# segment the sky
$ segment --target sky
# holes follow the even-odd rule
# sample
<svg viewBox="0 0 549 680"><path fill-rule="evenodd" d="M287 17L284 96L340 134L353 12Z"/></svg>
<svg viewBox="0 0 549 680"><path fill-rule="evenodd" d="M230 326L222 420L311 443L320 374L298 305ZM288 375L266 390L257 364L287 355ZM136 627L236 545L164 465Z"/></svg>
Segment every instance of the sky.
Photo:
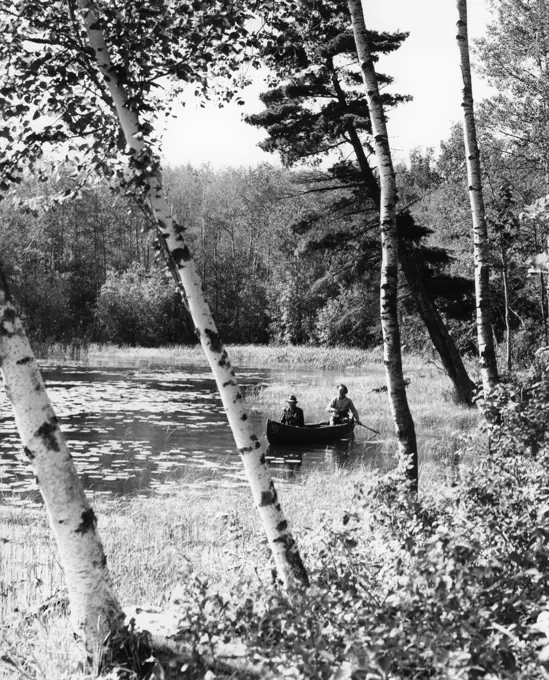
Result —
<svg viewBox="0 0 549 680"><path fill-rule="evenodd" d="M362 0L368 27L377 30L400 30L409 32L410 36L396 53L381 57L378 68L394 78L392 91L413 95L413 101L401 105L389 114L388 129L395 160L406 160L411 149L433 147L437 151L441 141L448 137L452 124L461 120L461 76L456 35L457 10L455 0ZM242 114L264 110L257 94L265 89L260 83L244 92L245 106L229 105L220 109L215 103L203 109L190 99L185 106L174 110L175 118L171 118L164 135L163 152L165 160L169 165L210 163L214 168L255 165L263 161L278 164L278 158L259 149L256 144L267 134L242 122ZM468 0L468 24L470 41L483 35L490 17L486 0ZM489 94L489 87L479 79L473 78L473 94L478 101Z"/></svg>

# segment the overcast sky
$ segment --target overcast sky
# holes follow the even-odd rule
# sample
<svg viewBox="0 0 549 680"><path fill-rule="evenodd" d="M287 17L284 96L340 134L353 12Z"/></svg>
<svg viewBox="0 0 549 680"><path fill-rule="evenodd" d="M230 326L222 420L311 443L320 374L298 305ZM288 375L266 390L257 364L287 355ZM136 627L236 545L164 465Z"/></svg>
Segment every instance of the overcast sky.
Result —
<svg viewBox="0 0 549 680"><path fill-rule="evenodd" d="M409 32L410 36L398 51L380 59L379 69L396 79L392 88L396 92L413 95L413 102L401 105L391 113L388 125L392 148L397 159L405 159L414 147L438 147L441 140L447 137L452 123L461 119L461 78L458 49L455 38L456 32L457 12L455 0L369 0L363 3L368 27L377 30L400 30ZM164 138L164 156L168 164L194 164L211 163L214 167L252 165L262 161L279 162L276 157L261 151L256 145L266 134L241 122L242 113L261 111L263 107L256 95L263 89L258 86L245 95L246 107L232 105L219 109L215 104L201 110L193 101L177 111L177 119L171 119ZM486 23L490 17L487 7L487 0L469 0L469 39L484 35ZM488 88L476 78L473 85L475 98L479 99L488 94Z"/></svg>

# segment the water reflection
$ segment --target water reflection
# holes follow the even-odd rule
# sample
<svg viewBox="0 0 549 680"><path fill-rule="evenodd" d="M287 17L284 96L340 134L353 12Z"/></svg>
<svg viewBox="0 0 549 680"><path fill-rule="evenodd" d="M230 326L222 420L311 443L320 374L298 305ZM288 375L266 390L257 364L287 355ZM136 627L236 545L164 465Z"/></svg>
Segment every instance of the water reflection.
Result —
<svg viewBox="0 0 549 680"><path fill-rule="evenodd" d="M183 479L186 486L203 488L209 486L239 487L247 484L243 470L213 377L205 367L189 366L184 368L158 367L146 369L60 367L43 371L47 389L85 488L96 493L122 494L146 492L166 493ZM0 393L0 503L25 504L38 502L39 497L30 468L20 452L21 447L8 400L3 389ZM276 478L292 481L311 469L350 465L363 458L364 453L351 438L318 448L302 447L269 448L267 456ZM267 370L243 369L238 371L238 378L244 392L280 379L280 373ZM251 416L255 431L264 434L267 415L252 411Z"/></svg>
<svg viewBox="0 0 549 680"><path fill-rule="evenodd" d="M350 468L365 463L370 463L381 455L382 444L373 442L367 445L358 441L353 433L351 436L334 441L329 444L313 446L307 445L268 445L266 457L274 472L278 478L290 481L298 479L304 474L316 469L327 469Z"/></svg>

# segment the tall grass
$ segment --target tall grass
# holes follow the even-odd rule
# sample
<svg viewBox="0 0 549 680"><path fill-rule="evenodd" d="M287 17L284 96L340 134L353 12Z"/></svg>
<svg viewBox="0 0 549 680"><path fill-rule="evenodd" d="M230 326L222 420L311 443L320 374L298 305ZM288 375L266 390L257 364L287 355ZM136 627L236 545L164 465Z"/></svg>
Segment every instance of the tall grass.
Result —
<svg viewBox="0 0 549 680"><path fill-rule="evenodd" d="M134 365L194 363L204 362L205 358L200 345L178 345L155 348L147 348L93 343L82 345L55 343L33 343L33 349L38 359L51 362L75 362L91 366L120 365ZM324 369L334 369L364 367L381 358L380 350L363 350L344 348L321 348L309 346L295 347L291 346L229 345L227 349L232 363L235 367L241 366L264 367L270 366L305 367Z"/></svg>
<svg viewBox="0 0 549 680"><path fill-rule="evenodd" d="M99 518L99 531L104 544L110 570L123 606L140 605L165 606L171 592L194 573L228 591L237 582L242 585L270 584L272 578L269 552L258 516L249 493L244 489L215 489L197 492L181 488L167 498L114 500L99 498L94 505ZM10 592L10 599L3 602L0 618L0 659L5 655L19 666L19 670L0 661L0 678L72 678L76 680L94 677L91 673L77 671L78 657L63 602L65 589L55 547L42 513L29 514L21 510L6 509L3 514L0 542L0 581ZM351 506L355 483L364 477L368 470L340 471L330 474L315 472L297 484L279 485L278 491L287 516L292 518L293 530L299 541L308 530L319 526ZM38 609L49 597L55 603L49 608Z"/></svg>

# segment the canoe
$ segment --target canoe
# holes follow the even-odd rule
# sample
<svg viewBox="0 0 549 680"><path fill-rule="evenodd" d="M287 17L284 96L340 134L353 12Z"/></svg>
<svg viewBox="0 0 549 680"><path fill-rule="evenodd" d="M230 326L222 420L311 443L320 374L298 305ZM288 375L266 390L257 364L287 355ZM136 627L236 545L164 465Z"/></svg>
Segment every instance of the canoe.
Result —
<svg viewBox="0 0 549 680"><path fill-rule="evenodd" d="M327 422L313 423L309 423L302 427L297 427L270 420L267 420L267 438L270 444L301 444L305 445L314 444L323 444L334 440L352 433L356 423L352 420L347 423L332 426Z"/></svg>

